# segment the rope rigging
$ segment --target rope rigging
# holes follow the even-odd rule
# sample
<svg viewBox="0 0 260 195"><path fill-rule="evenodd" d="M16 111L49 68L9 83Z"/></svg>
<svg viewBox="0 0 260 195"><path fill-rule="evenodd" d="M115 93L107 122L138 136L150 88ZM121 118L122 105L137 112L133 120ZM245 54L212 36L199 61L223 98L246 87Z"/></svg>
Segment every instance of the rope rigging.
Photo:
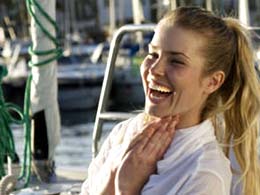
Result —
<svg viewBox="0 0 260 195"><path fill-rule="evenodd" d="M5 156L9 156L13 161L15 157L15 146L12 132L10 127L10 123L19 124L23 124L24 122L24 116L20 108L16 105L11 103L5 102L5 101L2 88L0 85L0 155L0 179L5 175L5 171L4 166ZM0 84L2 84L2 81L3 77L7 75L7 71L6 67L0 65ZM20 117L20 119L17 119L12 116L11 113L17 113Z"/></svg>
<svg viewBox="0 0 260 195"><path fill-rule="evenodd" d="M5 175L4 164L4 156L8 155L13 161L15 153L15 145L13 135L10 126L11 123L19 124L24 126L24 143L23 162L20 174L18 180L25 182L23 187L27 187L30 181L31 169L32 154L31 145L31 132L30 109L30 99L31 83L33 76L30 70L26 83L24 99L24 106L23 111L15 104L5 102L4 97L1 86L2 78L7 75L7 69L0 65L0 179ZM33 45L29 46L28 53L31 55L31 59L28 63L29 68L36 67L41 67L50 63L56 60L61 57L63 52L60 43L55 34L58 34L59 30L56 23L41 6L36 0L26 0L26 4L28 12L31 17L35 22L37 26L42 32L54 45L54 49L44 50L39 51L33 49ZM56 30L53 36L35 14L36 12L41 14L42 17L52 25L50 26ZM32 61L32 57L33 56L39 56L44 57L42 60L36 63ZM16 119L9 113L14 112L20 117L20 119ZM6 183L3 180L2 183ZM1 190L1 184L0 187Z"/></svg>

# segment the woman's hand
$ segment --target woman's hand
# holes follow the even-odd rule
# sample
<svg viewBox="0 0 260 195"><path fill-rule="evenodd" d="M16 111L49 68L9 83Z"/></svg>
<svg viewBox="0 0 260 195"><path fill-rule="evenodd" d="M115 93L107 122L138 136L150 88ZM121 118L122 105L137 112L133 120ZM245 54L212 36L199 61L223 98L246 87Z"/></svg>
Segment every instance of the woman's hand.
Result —
<svg viewBox="0 0 260 195"><path fill-rule="evenodd" d="M156 172L156 167L157 161L162 160L163 156L170 144L173 138L175 130L175 127L178 122L178 117L167 117L167 118L156 120L147 125L144 129L142 133L138 134L131 142L116 172L115 181L115 190L116 194L139 194L142 188L149 178L150 175Z"/></svg>

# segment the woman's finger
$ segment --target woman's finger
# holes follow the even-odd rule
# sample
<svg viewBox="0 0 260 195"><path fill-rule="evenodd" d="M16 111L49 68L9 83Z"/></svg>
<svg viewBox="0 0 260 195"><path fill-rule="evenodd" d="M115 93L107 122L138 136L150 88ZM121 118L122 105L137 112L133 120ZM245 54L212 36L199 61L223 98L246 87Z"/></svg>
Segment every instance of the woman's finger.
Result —
<svg viewBox="0 0 260 195"><path fill-rule="evenodd" d="M170 120L170 117L166 117L168 118L158 119L156 119L145 126L141 132L141 133L135 135L133 139L131 141L128 147L128 149L130 149L134 147L139 141L143 140L145 142L148 140L146 139L150 139L154 133L159 128L165 123Z"/></svg>
<svg viewBox="0 0 260 195"><path fill-rule="evenodd" d="M135 135L134 136L130 142L128 148L129 149L133 148L136 143L137 143L141 140L145 138L150 138L151 136L154 132L160 125L160 123L158 123L154 122L150 124L145 127L144 130L141 131L141 133L138 133Z"/></svg>
<svg viewBox="0 0 260 195"><path fill-rule="evenodd" d="M166 151L169 147L172 142L173 139L175 134L176 126L178 124L179 120L179 116L177 114L177 117L176 115L168 126L166 130L166 131L161 138L161 143L162 143L161 147L158 148L157 159L158 160L162 159L164 154L165 154Z"/></svg>
<svg viewBox="0 0 260 195"><path fill-rule="evenodd" d="M152 159L157 159L155 160L161 159L162 155L165 153L173 139L175 131L176 124L178 123L178 118L175 117L170 123L166 123L157 130L146 144L142 149L144 154L149 154Z"/></svg>
<svg viewBox="0 0 260 195"><path fill-rule="evenodd" d="M171 123L170 122L168 128L167 126L167 131L172 132L170 133L174 133L176 129L176 125L178 124L179 120L179 115L177 115L173 117Z"/></svg>
<svg viewBox="0 0 260 195"><path fill-rule="evenodd" d="M168 123L164 123L153 135L150 139L150 140L145 143L139 150L143 150L143 153L149 154L150 156L154 155L155 156L162 147L164 144L166 138L170 136L170 134L167 130L168 125L169 125Z"/></svg>

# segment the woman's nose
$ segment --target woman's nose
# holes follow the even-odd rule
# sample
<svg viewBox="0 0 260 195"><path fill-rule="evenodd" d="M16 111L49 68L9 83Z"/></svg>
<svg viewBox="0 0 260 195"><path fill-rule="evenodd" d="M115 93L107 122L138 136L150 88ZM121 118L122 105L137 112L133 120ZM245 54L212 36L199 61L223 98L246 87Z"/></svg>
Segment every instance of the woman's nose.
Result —
<svg viewBox="0 0 260 195"><path fill-rule="evenodd" d="M164 59L160 58L158 59L154 62L150 68L150 72L154 75L158 75L163 76L165 71L165 66L163 62L163 60Z"/></svg>

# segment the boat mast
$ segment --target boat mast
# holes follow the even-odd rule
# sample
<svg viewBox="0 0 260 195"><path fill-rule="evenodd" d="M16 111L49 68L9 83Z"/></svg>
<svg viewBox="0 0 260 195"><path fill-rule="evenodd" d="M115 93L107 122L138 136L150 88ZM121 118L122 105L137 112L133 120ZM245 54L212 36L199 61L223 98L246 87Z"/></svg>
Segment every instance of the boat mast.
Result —
<svg viewBox="0 0 260 195"><path fill-rule="evenodd" d="M206 0L206 8L208 11L212 11L213 10L212 7L212 0Z"/></svg>
<svg viewBox="0 0 260 195"><path fill-rule="evenodd" d="M141 3L140 0L132 0L132 6L133 20L135 25L140 25L144 19L143 8ZM143 48L143 41L142 32L136 32L136 36L137 42L140 46L140 48Z"/></svg>
<svg viewBox="0 0 260 195"><path fill-rule="evenodd" d="M71 0L65 0L64 3L65 3L64 20L65 39L64 41L65 41L64 45L65 49L65 54L68 55L71 53L71 32L70 28L71 30L70 16L71 18L70 14L71 16L69 1Z"/></svg>
<svg viewBox="0 0 260 195"><path fill-rule="evenodd" d="M52 161L54 156L54 151L60 139L60 118L57 97L57 62L55 58L55 54L52 53L48 55L37 55L34 53L53 50L57 52L57 46L42 30L33 17L31 19L31 27L32 49L34 52L31 57L31 61L33 65L31 71L32 71L31 94L30 98L31 102L32 122L32 141L33 163L37 165L37 161ZM46 19L35 4L31 4L32 11L34 12L35 18L39 20L43 27L50 33L52 37L56 37L56 30L51 22ZM56 18L56 0L38 0L37 2L42 8L55 22ZM46 61L43 66L34 65Z"/></svg>
<svg viewBox="0 0 260 195"><path fill-rule="evenodd" d="M170 0L170 6L171 10L175 10L177 8L177 4L176 0Z"/></svg>
<svg viewBox="0 0 260 195"><path fill-rule="evenodd" d="M250 26L250 20L249 11L248 0L239 0L238 10L239 18L240 21L243 25Z"/></svg>
<svg viewBox="0 0 260 195"><path fill-rule="evenodd" d="M109 27L109 32L111 36L115 30L116 26L116 22L115 11L115 0L109 0L109 17L110 23L109 21L110 26Z"/></svg>

